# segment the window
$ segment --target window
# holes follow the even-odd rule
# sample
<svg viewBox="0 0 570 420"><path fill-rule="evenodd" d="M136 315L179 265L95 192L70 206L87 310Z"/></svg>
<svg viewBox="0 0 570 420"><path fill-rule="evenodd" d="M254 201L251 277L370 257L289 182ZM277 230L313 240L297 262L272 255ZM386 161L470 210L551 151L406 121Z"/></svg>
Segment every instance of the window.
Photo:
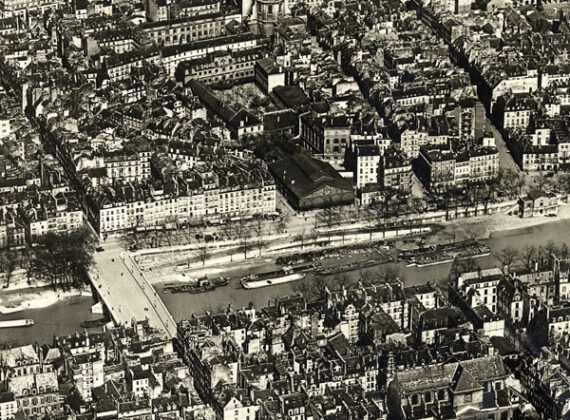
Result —
<svg viewBox="0 0 570 420"><path fill-rule="evenodd" d="M472 402L472 394L470 393L466 393L464 396L464 402L468 403L471 402Z"/></svg>
<svg viewBox="0 0 570 420"><path fill-rule="evenodd" d="M411 397L411 401L412 405L417 405L419 402L418 396L417 394L413 394Z"/></svg>

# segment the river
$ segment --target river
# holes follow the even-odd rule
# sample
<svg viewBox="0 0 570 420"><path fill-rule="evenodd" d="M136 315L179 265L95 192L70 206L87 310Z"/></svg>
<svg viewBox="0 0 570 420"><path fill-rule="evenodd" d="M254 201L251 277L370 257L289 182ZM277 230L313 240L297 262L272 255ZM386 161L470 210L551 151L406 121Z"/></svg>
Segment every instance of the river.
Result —
<svg viewBox="0 0 570 420"><path fill-rule="evenodd" d="M76 296L42 309L29 310L7 315L0 315L0 320L30 318L35 320L35 325L27 328L0 329L0 345L18 345L36 342L43 343L51 343L54 335L66 335L82 329L79 324L85 320L99 319L100 315L91 314L90 308L93 303L93 298ZM291 294L295 283L291 283L263 288L246 290L234 281L229 285L211 292L196 294L180 294L162 293L165 284L157 284L156 287L169 310L177 321L188 317L193 313L200 314L207 310L217 310L225 308L230 302L234 309L253 303L259 309L277 297ZM566 219L531 227L493 233L490 239L483 241L490 246L493 255L477 259L482 268L499 267L499 261L493 256L506 246L522 247L527 244L544 245L551 239L556 243L570 242L570 220ZM412 267L407 269L404 262L399 264L405 286L425 283L429 281L444 284L451 264L445 264L422 268ZM223 274L228 276L241 274L239 269ZM350 273L351 278L358 278L358 270ZM270 263L264 270L273 268ZM311 281L308 277L302 281Z"/></svg>
<svg viewBox="0 0 570 420"><path fill-rule="evenodd" d="M0 329L0 345L17 345L30 344L34 342L52 344L54 335L66 335L83 330L80 326L81 321L92 320L101 318L101 315L91 314L91 306L94 302L93 298L82 296L72 296L45 308L26 310L10 314L0 314L0 320L8 320L26 318L32 319L36 322L32 327L12 328L4 328Z"/></svg>
<svg viewBox="0 0 570 420"><path fill-rule="evenodd" d="M291 283L255 289L243 289L235 279L229 285L210 292L196 294L178 293L163 293L165 284L157 284L156 287L170 312L177 321L189 317L192 313L201 314L205 310L212 310L216 311L225 308L230 302L234 309L246 306L251 303L258 308L266 306L270 300L293 293L295 283ZM517 248L521 248L528 244L537 246L546 245L549 240L559 243L566 242L570 244L570 220L566 219L535 226L512 230L494 232L489 239L481 241L491 247L492 255L476 259L482 268L500 267L500 263L495 257L504 247L511 246ZM405 267L406 263L402 262L397 264L400 270L404 284L408 286L423 284L429 281L445 285L450 268L450 264L444 264L422 268L412 267ZM228 277L243 274L241 270L237 269L220 274ZM349 276L354 279L359 277L359 271L352 271ZM262 271L270 270L274 267L270 264ZM311 275L300 281L311 281ZM381 270L385 265L376 267Z"/></svg>

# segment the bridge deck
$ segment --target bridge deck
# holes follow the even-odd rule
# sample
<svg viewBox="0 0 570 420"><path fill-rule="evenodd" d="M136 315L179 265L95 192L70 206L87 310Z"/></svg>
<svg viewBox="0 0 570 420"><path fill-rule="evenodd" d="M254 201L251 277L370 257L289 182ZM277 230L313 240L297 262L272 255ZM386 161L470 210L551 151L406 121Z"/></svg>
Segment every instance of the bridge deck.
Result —
<svg viewBox="0 0 570 420"><path fill-rule="evenodd" d="M119 324L130 324L133 319L141 320L148 319L150 326L165 331L170 338L176 337L176 323L160 298L128 253L124 252L119 243L111 239L102 245L106 250L95 254L95 268L90 275L93 284L113 318Z"/></svg>

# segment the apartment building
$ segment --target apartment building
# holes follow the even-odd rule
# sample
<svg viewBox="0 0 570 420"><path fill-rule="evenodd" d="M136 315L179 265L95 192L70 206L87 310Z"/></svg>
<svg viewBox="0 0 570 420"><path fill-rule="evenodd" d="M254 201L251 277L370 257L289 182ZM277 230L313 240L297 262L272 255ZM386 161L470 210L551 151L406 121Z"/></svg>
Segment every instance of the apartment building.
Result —
<svg viewBox="0 0 570 420"><path fill-rule="evenodd" d="M0 211L0 249L17 249L25 246L25 225L17 213L17 211L13 209L5 209Z"/></svg>
<svg viewBox="0 0 570 420"><path fill-rule="evenodd" d="M385 154L379 163L379 184L385 189L389 189L399 191L406 193L411 191L412 185L412 166L409 160L399 152L394 150L389 153Z"/></svg>
<svg viewBox="0 0 570 420"><path fill-rule="evenodd" d="M219 12L221 3L219 0L181 0L183 1L178 1L171 5L171 9L172 13L179 17L185 17L208 14Z"/></svg>
<svg viewBox="0 0 570 420"><path fill-rule="evenodd" d="M256 61L263 57L264 51L265 50L262 46L257 48L239 51L219 51L209 54L204 57L197 58L180 63L176 72L176 80L186 83L191 79L195 79L207 85L219 83L242 82L251 81L255 78L254 69Z"/></svg>
<svg viewBox="0 0 570 420"><path fill-rule="evenodd" d="M151 168L150 163L151 151L142 151L137 153L127 154L120 152L104 154L104 165L108 178L112 180L120 180L124 182L136 182L151 178Z"/></svg>
<svg viewBox="0 0 570 420"><path fill-rule="evenodd" d="M3 0L0 4L1 10L3 17L22 16L20 17L26 18L28 13L35 10L42 12L49 9L57 9L65 4L65 2L61 0L41 0L37 1L25 0Z"/></svg>
<svg viewBox="0 0 570 420"><path fill-rule="evenodd" d="M105 63L109 79L114 82L120 80L129 78L130 76L131 69L137 67L141 67L145 62L149 63L158 64L160 61L160 54L158 49L150 48L149 49L132 51L125 52L109 58Z"/></svg>
<svg viewBox="0 0 570 420"><path fill-rule="evenodd" d="M71 194L60 193L56 195L49 194L41 196L26 205L19 207L19 214L25 226L27 242L32 245L36 243L39 238L49 233L64 233L76 231L80 229L84 226L82 209Z"/></svg>
<svg viewBox="0 0 570 420"><path fill-rule="evenodd" d="M240 34L223 36L210 39L201 40L189 43L164 47L161 51L163 65L166 69L169 75L174 76L179 63L184 61L206 56L217 51L225 51L229 50L234 51L253 49L267 44L268 40L264 37L247 32Z"/></svg>
<svg viewBox="0 0 570 420"><path fill-rule="evenodd" d="M486 181L494 178L498 175L499 169L499 157L498 150L494 147L489 146L455 152L449 149L442 148L438 148L434 147L422 147L419 156L415 170L418 177L427 188L439 189L471 182L477 182Z"/></svg>
<svg viewBox="0 0 570 420"><path fill-rule="evenodd" d="M92 389L103 385L105 377L103 367L104 369L104 361L101 357L100 353L96 352L77 354L72 357L72 373L75 384L80 394L85 401L92 401Z"/></svg>
<svg viewBox="0 0 570 420"><path fill-rule="evenodd" d="M170 46L183 44L198 40L208 39L218 37L225 35L225 17L219 11L214 13L197 15L161 21L144 23L141 26L142 32L149 36L152 41L161 46Z"/></svg>
<svg viewBox="0 0 570 420"><path fill-rule="evenodd" d="M316 116L308 113L300 116L300 131L304 146L314 154L322 157L322 159L342 162L344 158L346 149L350 145L351 128L353 117L345 114L341 115Z"/></svg>
<svg viewBox="0 0 570 420"><path fill-rule="evenodd" d="M17 411L17 403L14 394L11 392L6 391L0 393L0 420L9 420L15 418Z"/></svg>
<svg viewBox="0 0 570 420"><path fill-rule="evenodd" d="M218 222L226 219L257 215L266 215L276 211L276 194L274 181L266 176L262 179L251 179L242 183L232 178L213 174L200 174L201 178L195 179L201 186L184 190L180 189L178 195L166 194L161 189L148 191L144 186L125 185L121 191L110 189L99 191L92 199L90 210L100 233L118 232L134 228L154 228L172 222L186 223Z"/></svg>

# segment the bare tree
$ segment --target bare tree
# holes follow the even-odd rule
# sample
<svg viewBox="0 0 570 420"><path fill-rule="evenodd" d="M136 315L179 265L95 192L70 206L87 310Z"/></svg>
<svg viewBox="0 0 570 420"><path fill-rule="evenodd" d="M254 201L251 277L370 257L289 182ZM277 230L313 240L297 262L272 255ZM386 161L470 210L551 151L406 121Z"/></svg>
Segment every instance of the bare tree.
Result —
<svg viewBox="0 0 570 420"><path fill-rule="evenodd" d="M206 242L203 242L198 249L198 255L200 259L202 262L203 266L205 266L205 263L209 256L209 248Z"/></svg>
<svg viewBox="0 0 570 420"><path fill-rule="evenodd" d="M187 240L187 242L188 244L192 242L195 238L196 233L194 227L192 227L189 223L186 230Z"/></svg>
<svg viewBox="0 0 570 420"><path fill-rule="evenodd" d="M516 261L519 256L519 253L517 249L509 246L508 246L504 248L499 252L498 258L505 267L507 268L507 272L508 272L512 264Z"/></svg>
<svg viewBox="0 0 570 420"><path fill-rule="evenodd" d="M543 192L548 189L549 189L550 185L550 180L546 177L544 173L540 172L536 178L535 179L536 188L540 191Z"/></svg>
<svg viewBox="0 0 570 420"><path fill-rule="evenodd" d="M279 218L277 222L277 233L284 233L288 225L290 218L290 214L288 213L282 213Z"/></svg>
<svg viewBox="0 0 570 420"><path fill-rule="evenodd" d="M563 173L558 177L557 182L557 186L560 191L561 192L566 195L566 201L570 192L570 174L568 173Z"/></svg>
<svg viewBox="0 0 570 420"><path fill-rule="evenodd" d="M173 232L171 228L169 229L170 226L167 224L166 223L163 227L165 232L166 238L169 246L172 246Z"/></svg>
<svg viewBox="0 0 570 420"><path fill-rule="evenodd" d="M293 292L296 294L304 297L306 301L311 301L315 292L315 289L307 282L303 280L299 281L295 282L292 287Z"/></svg>
<svg viewBox="0 0 570 420"><path fill-rule="evenodd" d="M244 255L244 259L247 259L247 253L250 248L251 244L250 242L251 234L249 229L245 226L243 226L243 227L239 232L238 236L240 240L240 248Z"/></svg>
<svg viewBox="0 0 570 420"><path fill-rule="evenodd" d="M376 278L377 280L377 274L376 276L372 269L365 269L361 271L360 272L360 280L364 286L369 286L375 283Z"/></svg>
<svg viewBox="0 0 570 420"><path fill-rule="evenodd" d="M547 251L545 247L541 246L538 246L537 248L536 259L541 265L542 263L542 262L549 259L549 256Z"/></svg>
<svg viewBox="0 0 570 420"><path fill-rule="evenodd" d="M296 241L300 241L301 243L301 250L305 249L304 248L305 236L305 230L303 229L300 234L297 235L295 239Z"/></svg>
<svg viewBox="0 0 570 420"><path fill-rule="evenodd" d="M255 240L257 249L258 249L259 255L261 258L263 247L264 249L263 233L264 229L263 222L263 218L259 217L255 219L255 220L252 228L255 235Z"/></svg>
<svg viewBox="0 0 570 420"><path fill-rule="evenodd" d="M394 215L395 219L395 230L396 236L398 236L399 232L399 223L398 219L400 215L401 207L399 200L397 200L393 202L394 203L390 206L391 210L391 213Z"/></svg>
<svg viewBox="0 0 570 420"><path fill-rule="evenodd" d="M421 214L424 210L424 205L423 201L419 198L415 197L411 197L409 201L409 206L411 211L417 214Z"/></svg>
<svg viewBox="0 0 570 420"><path fill-rule="evenodd" d="M557 254L557 247L553 240L549 240L545 246L545 250L547 254L548 258L549 256Z"/></svg>
<svg viewBox="0 0 570 420"><path fill-rule="evenodd" d="M560 253L559 257L562 259L568 259L570 253L568 247L566 243L562 243L561 247L560 245L560 249L559 253Z"/></svg>
<svg viewBox="0 0 570 420"><path fill-rule="evenodd" d="M229 240L233 239L235 235L236 231L236 226L232 221L228 219L223 226L223 230L226 237Z"/></svg>
<svg viewBox="0 0 570 420"><path fill-rule="evenodd" d="M537 255L537 250L535 246L528 244L527 243L520 251L520 258L521 262L526 269L528 270L532 270L533 268L533 262Z"/></svg>
<svg viewBox="0 0 570 420"><path fill-rule="evenodd" d="M26 270L26 275L27 283L31 285L31 280L34 262L34 254L29 248L25 248L21 253L20 258L21 256L19 265Z"/></svg>
<svg viewBox="0 0 570 420"><path fill-rule="evenodd" d="M508 197L513 198L518 196L522 193L522 189L525 184L525 180L523 176L517 171L510 169L505 170L500 170L497 180L498 180L499 189L506 193Z"/></svg>
<svg viewBox="0 0 570 420"><path fill-rule="evenodd" d="M388 283L392 283L399 279L401 277L401 273L399 267L396 265L389 265L384 268L381 277L384 281Z"/></svg>
<svg viewBox="0 0 570 420"><path fill-rule="evenodd" d="M16 253L12 251L8 251L3 253L0 261L1 269L5 272L6 276L6 287L10 286L11 277L12 279L12 274L15 269L17 265L18 258Z"/></svg>
<svg viewBox="0 0 570 420"><path fill-rule="evenodd" d="M324 277L319 275L314 278L311 285L313 289L315 294L319 296L322 296L327 285L327 283Z"/></svg>
<svg viewBox="0 0 570 420"><path fill-rule="evenodd" d="M342 290L342 289L347 287L351 282L349 277L345 274L343 273L342 273L334 275L331 279L331 282L335 287L338 290Z"/></svg>
<svg viewBox="0 0 570 420"><path fill-rule="evenodd" d="M458 258L460 257L455 257L452 263L449 276L450 280L454 281L460 276L465 273L476 271L480 269L479 265L475 259L471 257L463 259Z"/></svg>

